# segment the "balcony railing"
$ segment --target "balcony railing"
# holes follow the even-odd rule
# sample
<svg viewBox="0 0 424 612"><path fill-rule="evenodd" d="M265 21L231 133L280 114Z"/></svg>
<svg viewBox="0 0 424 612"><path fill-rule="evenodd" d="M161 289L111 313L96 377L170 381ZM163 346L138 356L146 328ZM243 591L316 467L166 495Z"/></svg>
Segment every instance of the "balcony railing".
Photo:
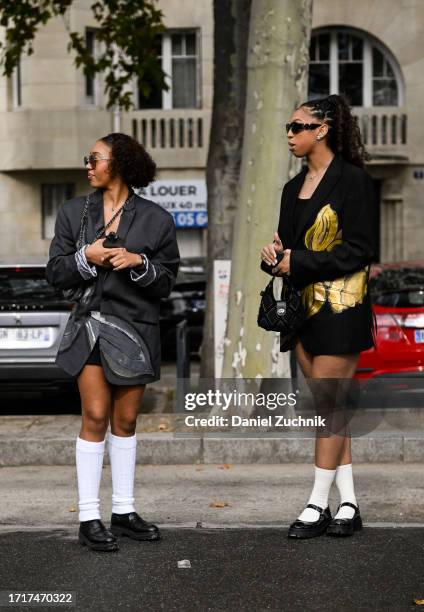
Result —
<svg viewBox="0 0 424 612"><path fill-rule="evenodd" d="M357 118L364 144L371 155L384 157L391 156L396 158L403 157L407 157L408 136L407 131L407 115L403 107L373 107L369 108L359 107L354 107L353 112Z"/></svg>
<svg viewBox="0 0 424 612"><path fill-rule="evenodd" d="M131 111L124 114L124 130L138 140L152 155L160 167L205 167L209 142L210 117L211 110L181 109L173 110L147 110Z"/></svg>

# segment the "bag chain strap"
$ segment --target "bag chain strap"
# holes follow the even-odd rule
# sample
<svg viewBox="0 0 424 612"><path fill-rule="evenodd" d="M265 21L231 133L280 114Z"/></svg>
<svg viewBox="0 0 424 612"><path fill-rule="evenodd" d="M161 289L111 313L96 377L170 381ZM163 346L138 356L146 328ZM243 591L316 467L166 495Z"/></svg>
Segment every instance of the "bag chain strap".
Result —
<svg viewBox="0 0 424 612"><path fill-rule="evenodd" d="M77 243L77 248L79 249L86 244L87 215L89 203L89 196L87 196L81 219L80 231ZM89 244L92 244L101 237L105 235L106 230L110 227L118 215L122 213L124 207L133 195L131 193L124 203L115 213L105 226L104 226L97 231L95 237Z"/></svg>

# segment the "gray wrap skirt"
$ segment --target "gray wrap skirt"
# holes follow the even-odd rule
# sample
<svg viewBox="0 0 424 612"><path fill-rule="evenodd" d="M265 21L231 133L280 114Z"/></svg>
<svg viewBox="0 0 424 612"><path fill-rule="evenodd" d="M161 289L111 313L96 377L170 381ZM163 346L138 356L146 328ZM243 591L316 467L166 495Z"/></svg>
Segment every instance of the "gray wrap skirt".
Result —
<svg viewBox="0 0 424 612"><path fill-rule="evenodd" d="M159 326L147 323L143 325L143 334L117 316L92 311L87 314L77 318L71 314L61 340L56 359L56 364L72 376L77 376L85 365L95 363L101 365L108 382L115 385L140 385L150 383L160 379L160 349Z"/></svg>

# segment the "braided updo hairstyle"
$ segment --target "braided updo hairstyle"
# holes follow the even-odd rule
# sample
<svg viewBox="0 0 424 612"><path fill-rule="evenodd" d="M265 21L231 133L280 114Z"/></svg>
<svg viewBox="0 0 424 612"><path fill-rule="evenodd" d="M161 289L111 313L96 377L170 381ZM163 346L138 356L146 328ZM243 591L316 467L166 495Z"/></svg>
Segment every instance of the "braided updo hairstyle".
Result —
<svg viewBox="0 0 424 612"><path fill-rule="evenodd" d="M356 117L352 115L350 107L345 97L333 94L325 98L310 100L302 104L299 108L305 107L316 118L328 124L329 128L327 138L328 145L334 153L339 153L349 162L362 168L364 167L364 162L370 159L369 155L366 151L362 139Z"/></svg>

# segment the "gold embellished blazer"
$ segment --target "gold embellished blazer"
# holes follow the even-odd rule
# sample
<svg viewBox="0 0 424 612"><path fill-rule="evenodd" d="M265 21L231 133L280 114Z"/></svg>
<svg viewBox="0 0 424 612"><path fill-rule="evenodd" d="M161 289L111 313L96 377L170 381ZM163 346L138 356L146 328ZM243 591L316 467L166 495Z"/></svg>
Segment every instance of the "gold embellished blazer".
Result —
<svg viewBox="0 0 424 612"><path fill-rule="evenodd" d="M306 175L307 167L285 185L282 193L278 232L284 248L291 249L290 274L294 284L302 291L302 299L307 315L306 323L298 335L306 351L313 355L357 353L373 346L373 319L368 288L369 266L374 257L375 190L371 177L362 169L344 160L341 154L336 154L309 201L298 201L298 196ZM296 227L294 223L296 205L303 208L296 211ZM261 265L262 269L269 272L267 265Z"/></svg>

